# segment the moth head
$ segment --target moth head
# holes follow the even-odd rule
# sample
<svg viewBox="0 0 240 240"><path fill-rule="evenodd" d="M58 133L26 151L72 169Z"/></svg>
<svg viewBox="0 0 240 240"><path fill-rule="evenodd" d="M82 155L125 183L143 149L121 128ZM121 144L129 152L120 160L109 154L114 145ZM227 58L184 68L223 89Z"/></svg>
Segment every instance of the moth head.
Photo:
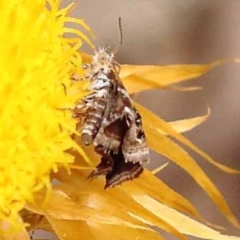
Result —
<svg viewBox="0 0 240 240"><path fill-rule="evenodd" d="M114 55L113 53L109 53L108 54L107 49L103 48L99 48L99 50L95 50L94 53L93 58L93 62L98 62L109 63L113 63L114 61Z"/></svg>
<svg viewBox="0 0 240 240"><path fill-rule="evenodd" d="M112 53L108 53L106 49L104 48L99 48L99 50L95 50L95 52L92 59L92 70L97 73L101 73L105 75L107 75L114 70L115 71L116 71L116 67L118 67L118 63L114 60L114 54Z"/></svg>

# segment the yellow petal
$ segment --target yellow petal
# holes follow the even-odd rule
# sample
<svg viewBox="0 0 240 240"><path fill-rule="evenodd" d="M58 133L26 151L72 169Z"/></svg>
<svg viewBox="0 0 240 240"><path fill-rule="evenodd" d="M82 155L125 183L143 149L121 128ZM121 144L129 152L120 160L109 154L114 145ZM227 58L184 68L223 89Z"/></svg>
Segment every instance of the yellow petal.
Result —
<svg viewBox="0 0 240 240"><path fill-rule="evenodd" d="M170 85L166 85L162 84L160 80L161 76L160 74L159 77L158 81L151 80L138 75L130 75L130 76L123 78L122 79L123 83L127 90L130 94L138 93L146 90L155 89L169 90L184 91L193 91L200 90L203 88L199 87L187 87ZM121 78L121 73L120 76Z"/></svg>
<svg viewBox="0 0 240 240"><path fill-rule="evenodd" d="M139 111L143 117L143 121L147 124L145 124L145 128L150 132L155 131L155 135L156 139L159 135L159 138L158 143L163 136L162 132L164 132L168 135L175 138L175 139L184 144L197 153L210 163L225 172L233 174L239 174L240 170L233 169L224 165L220 164L215 161L209 156L197 147L189 140L179 133L170 125L159 117L155 115L155 114L148 110L144 107L136 103L135 104L136 106ZM149 140L151 137L149 132L149 134ZM168 141L171 141L168 139L167 137Z"/></svg>
<svg viewBox="0 0 240 240"><path fill-rule="evenodd" d="M82 55L83 62L84 64L89 63L92 61L92 55L82 51L80 51L81 57Z"/></svg>
<svg viewBox="0 0 240 240"><path fill-rule="evenodd" d="M63 27L63 32L65 33L69 33L77 35L79 37L89 44L90 47L93 47L93 45L91 41L90 41L88 37L85 37L87 36L78 30L71 28L69 28L65 27L64 29Z"/></svg>
<svg viewBox="0 0 240 240"><path fill-rule="evenodd" d="M47 217L50 217L55 219L76 220L86 221L92 224L112 225L117 226L123 226L134 229L147 230L152 231L149 227L142 222L126 213L130 212L135 216L142 216L143 218L154 226L157 226L183 239L180 233L170 225L163 220L160 216L156 217L151 212L147 211L133 200L124 189L112 189L108 191L104 191L101 187L101 181L97 180L93 182L86 181L84 177L78 174L77 175L73 173L71 176L64 176L65 182L69 182L71 185L60 185L61 193L55 191L51 197L51 200L44 206L36 206L30 205L30 210L39 212L39 211ZM82 192L76 190L78 189L86 189ZM57 173L58 177L59 173Z"/></svg>
<svg viewBox="0 0 240 240"><path fill-rule="evenodd" d="M66 17L65 20L66 22L77 23L77 24L82 26L86 31L87 29L87 32L91 34L92 37L94 37L94 34L91 28L86 24L84 19L79 19L71 17Z"/></svg>
<svg viewBox="0 0 240 240"><path fill-rule="evenodd" d="M30 240L29 235L26 230L23 226L23 223L19 230L17 231L12 232L12 224L6 221L0 221L0 232L1 240L19 240L17 239L26 240ZM20 221L21 223L21 220L19 216Z"/></svg>
<svg viewBox="0 0 240 240"><path fill-rule="evenodd" d="M200 65L195 64L183 65L156 66L148 65L150 66L144 65L121 65L121 69L120 76L124 83L127 89L130 93L134 93L149 89L156 88L162 88L174 83L178 83L184 81L199 77L215 67L230 60L219 60L208 64Z"/></svg>
<svg viewBox="0 0 240 240"><path fill-rule="evenodd" d="M240 226L238 221L234 216L226 201L220 192L203 171L191 157L188 153L187 153L180 147L176 144L170 140L163 136L160 138L158 133L156 133L154 129L146 129L146 134L149 134L150 137L148 141L149 146L155 151L160 154L175 162L175 163L181 167L190 174L194 180L198 183L214 202L218 207L219 209L229 221L233 224L238 227Z"/></svg>
<svg viewBox="0 0 240 240"><path fill-rule="evenodd" d="M65 180L68 184L59 185L51 197L49 202L45 205L39 204L43 196L37 195L37 205L30 205L30 210L39 211L46 216L55 231L58 235L60 239L76 239L73 235L80 237L86 236L86 239L106 239L105 231L115 235L117 239L121 239L119 234L123 230L126 234L126 239L132 239L133 236L137 236L141 239L163 239L151 230L150 226L157 226L177 236L182 239L185 239L179 232L193 236L216 240L231 240L239 238L222 235L216 231L190 218L163 204L164 201L158 193L165 190L157 183L161 181L152 176L152 181L148 171L144 172L145 176L141 177L135 181L129 182L117 188L104 191L102 188L103 182L99 179L94 180L94 183L85 180L85 174L81 175L74 171L71 175L67 175L61 171L57 174L59 180ZM171 202L181 203L174 197ZM162 195L167 195L170 193L166 190Z"/></svg>
<svg viewBox="0 0 240 240"><path fill-rule="evenodd" d="M203 219L199 213L188 200L181 195L176 192L167 185L162 181L153 175L147 170L145 169L144 173L141 176L141 177L132 182L124 184L124 190L127 192L131 192L131 194L139 195L144 194L146 194L177 210L194 216L198 218L203 220Z"/></svg>
<svg viewBox="0 0 240 240"><path fill-rule="evenodd" d="M205 122L209 117L211 113L210 107L209 109L208 107L208 111L206 115L196 117L187 119L179 120L171 122L168 122L171 127L177 132L179 133L183 133L191 130L201 124ZM158 131L164 135L167 135L167 133L161 130Z"/></svg>
<svg viewBox="0 0 240 240"><path fill-rule="evenodd" d="M134 196L134 199L138 202L145 205L149 210L158 216L160 215L164 215L166 221L177 229L182 233L199 238L215 240L240 240L240 238L239 237L231 236L224 235L212 229L207 226L196 221L172 209L150 197L142 195L138 196Z"/></svg>
<svg viewBox="0 0 240 240"><path fill-rule="evenodd" d="M158 130L163 130L171 135L172 132L174 131L175 135L180 135L173 130L168 125L168 124L141 106L139 105L137 107L144 117L143 118L148 124L144 124L144 129L147 136L147 140L149 147L153 149L156 152L166 157L174 162L190 174L195 181L202 187L218 207L219 209L228 219L233 224L238 227L240 226L239 222L237 221L221 193L204 172L198 165L191 157L188 153L184 151L181 147L172 141L167 137L161 134ZM239 171L237 171L216 163L215 165L221 169L231 173L235 173Z"/></svg>
<svg viewBox="0 0 240 240"><path fill-rule="evenodd" d="M138 229L130 229L124 226L115 226L99 224L88 224L83 221L79 221L61 220L48 217L48 219L56 233L61 240L80 240L78 239L87 240L96 240L100 239L104 240L108 239L112 239L121 240L119 239L130 240L137 239L141 240L145 239L158 240L163 240L163 238L158 234L156 232Z"/></svg>
<svg viewBox="0 0 240 240"><path fill-rule="evenodd" d="M146 210L144 206L139 205L132 199L132 195L147 194L151 195L156 199L160 199L160 201L176 209L180 209L180 211L186 212L202 219L196 209L183 197L171 189L159 179L155 177L146 170L145 170L141 177L133 181L128 182L116 188L105 191L102 189L103 185L103 179L98 179L89 182L85 180L87 175L87 172L78 172L74 171L71 176L65 174L65 172L61 171L56 174L57 179L62 182L70 184L73 187L77 189L88 189L90 195L96 195L100 196L99 201L95 201L97 204L96 214L100 214L104 212L114 211L112 209L116 206L116 210L113 215L118 217L123 218L120 209L131 214L142 218L153 226L156 226L181 238L182 237L177 230L165 223L164 216L153 217L152 213ZM69 192L70 186L69 189L64 188L64 191ZM100 199L103 198L103 201Z"/></svg>
<svg viewBox="0 0 240 240"><path fill-rule="evenodd" d="M152 174L155 175L159 172L166 168L167 167L169 163L168 162L164 164L163 164L156 168L152 170L151 171Z"/></svg>
<svg viewBox="0 0 240 240"><path fill-rule="evenodd" d="M70 192L71 196L67 195L67 193L61 189L62 190L54 190L51 195L48 202L44 205L39 204L36 201L36 206L30 204L27 206L33 206L30 209L38 212L44 215L48 218L48 216L56 219L71 220L75 220L88 221L94 223L106 224L115 225L124 225L128 227L146 229L142 223L127 215L127 214L120 210L118 218L116 215L117 208L116 210L113 206L109 206L109 211L97 211L98 208L107 207L107 203L103 202L103 198L97 194L92 192L89 195L89 191L81 192L77 192L76 189L69 185L67 186L62 186L62 188L66 187L65 188ZM37 199L42 201L44 196L45 195L37 194Z"/></svg>

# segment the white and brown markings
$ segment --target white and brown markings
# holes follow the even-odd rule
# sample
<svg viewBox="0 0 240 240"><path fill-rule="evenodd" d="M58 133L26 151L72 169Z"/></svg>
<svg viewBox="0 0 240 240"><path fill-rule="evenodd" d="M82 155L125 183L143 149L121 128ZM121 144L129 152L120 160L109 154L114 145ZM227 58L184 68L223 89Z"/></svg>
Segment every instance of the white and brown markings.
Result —
<svg viewBox="0 0 240 240"><path fill-rule="evenodd" d="M90 173L89 178L94 178L100 175L105 175L106 179L106 183L105 188L113 187L124 182L138 177L143 171L142 164L149 162L149 150L147 146L144 132L142 126L141 116L134 107L131 99L122 82L119 77L120 67L118 63L114 60L114 55L107 53L105 49L101 48L94 53L91 64L86 65L89 71L85 77L91 80L89 90L92 92L76 105L74 112L75 117L82 117L83 121L81 132L81 136L84 144L87 145L93 144L97 153L101 155L101 161L94 172Z"/></svg>

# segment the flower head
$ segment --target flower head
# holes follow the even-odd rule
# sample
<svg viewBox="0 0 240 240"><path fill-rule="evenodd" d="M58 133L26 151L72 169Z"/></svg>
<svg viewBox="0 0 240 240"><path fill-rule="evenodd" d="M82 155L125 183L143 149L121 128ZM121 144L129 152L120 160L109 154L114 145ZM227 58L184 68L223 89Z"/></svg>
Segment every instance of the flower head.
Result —
<svg viewBox="0 0 240 240"><path fill-rule="evenodd" d="M81 93L71 95L71 98L66 95L65 88L70 86L70 74L73 70L75 62L81 62L81 58L77 51L82 43L81 39L70 39L63 36L69 30L64 27L67 21L75 21L67 16L72 4L63 9L59 9L59 1L31 0L22 1L13 0L9 1L1 1L0 13L2 17L0 28L1 51L0 58L0 94L1 98L0 103L0 181L0 218L11 221L18 221L18 211L22 209L26 201L33 201L33 193L44 187L49 187L50 183L49 178L51 171L55 171L62 165L66 166L73 161L73 157L64 151L74 146L71 137L71 133L75 128L75 121L71 119L71 113L60 109L73 104L76 99L81 97ZM79 23L86 27L83 21L78 20ZM81 34L80 30L75 32Z"/></svg>

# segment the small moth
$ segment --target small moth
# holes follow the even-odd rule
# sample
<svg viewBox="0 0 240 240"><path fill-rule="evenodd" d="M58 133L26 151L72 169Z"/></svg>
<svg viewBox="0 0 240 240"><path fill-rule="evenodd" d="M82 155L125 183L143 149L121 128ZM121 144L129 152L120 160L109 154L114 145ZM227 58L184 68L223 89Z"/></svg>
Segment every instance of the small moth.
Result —
<svg viewBox="0 0 240 240"><path fill-rule="evenodd" d="M105 49L101 48L94 53L91 63L85 66L89 70L86 76L91 81L89 89L92 92L76 105L74 110L75 116L79 117L79 112L83 112L82 116L83 122L81 132L81 136L84 144L87 145L93 144L97 153L101 156L101 162L91 174L87 178L91 179L101 175L105 175L106 181L105 188L113 187L124 182L138 177L143 171L142 165L149 162L149 150L147 146L144 132L142 126L141 116L135 108L132 101L119 76L120 70L120 65L114 59L114 53L109 54Z"/></svg>

